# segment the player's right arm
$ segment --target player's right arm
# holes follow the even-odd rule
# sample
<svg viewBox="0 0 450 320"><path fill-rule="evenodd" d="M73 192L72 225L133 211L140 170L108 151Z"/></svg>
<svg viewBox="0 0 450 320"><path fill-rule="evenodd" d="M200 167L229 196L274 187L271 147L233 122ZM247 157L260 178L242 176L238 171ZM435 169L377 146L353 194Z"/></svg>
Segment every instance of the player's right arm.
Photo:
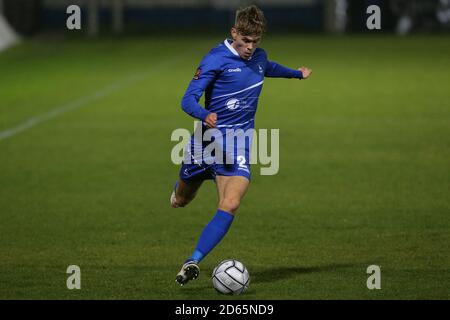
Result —
<svg viewBox="0 0 450 320"><path fill-rule="evenodd" d="M209 54L210 55L205 56L201 62L182 99L181 106L184 111L191 116L204 122L210 128L215 126L217 119L217 114L211 113L199 104L200 99L206 89L215 79L220 72L220 66L215 57Z"/></svg>

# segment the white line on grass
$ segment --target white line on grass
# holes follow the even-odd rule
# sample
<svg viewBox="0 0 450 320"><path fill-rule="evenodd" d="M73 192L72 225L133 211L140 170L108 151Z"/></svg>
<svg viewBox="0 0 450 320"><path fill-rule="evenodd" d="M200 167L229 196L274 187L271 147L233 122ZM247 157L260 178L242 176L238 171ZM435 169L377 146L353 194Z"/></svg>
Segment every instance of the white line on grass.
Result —
<svg viewBox="0 0 450 320"><path fill-rule="evenodd" d="M185 58L187 56L186 51L184 54L176 56L157 65L153 66L151 70L141 73L133 75L115 82L103 88L102 88L91 94L71 101L55 108L45 113L30 118L18 125L0 132L0 141L4 139L10 138L20 133L37 125L67 112L89 104L107 96L130 85L135 84L155 74L165 67Z"/></svg>

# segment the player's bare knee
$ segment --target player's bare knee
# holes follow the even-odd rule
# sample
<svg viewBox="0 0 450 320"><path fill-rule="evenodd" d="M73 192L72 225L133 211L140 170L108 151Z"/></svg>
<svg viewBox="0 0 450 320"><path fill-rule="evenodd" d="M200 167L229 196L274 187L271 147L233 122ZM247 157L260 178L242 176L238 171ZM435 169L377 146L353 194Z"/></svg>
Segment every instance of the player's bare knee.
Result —
<svg viewBox="0 0 450 320"><path fill-rule="evenodd" d="M235 198L224 198L226 199L222 199L219 203L219 208L227 212L234 213L237 211L240 205L240 200Z"/></svg>

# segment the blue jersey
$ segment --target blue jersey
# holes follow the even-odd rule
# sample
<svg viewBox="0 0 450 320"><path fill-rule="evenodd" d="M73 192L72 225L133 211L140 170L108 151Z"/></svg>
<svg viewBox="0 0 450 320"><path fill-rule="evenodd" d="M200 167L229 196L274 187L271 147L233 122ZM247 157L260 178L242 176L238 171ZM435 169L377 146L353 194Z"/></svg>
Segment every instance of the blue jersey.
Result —
<svg viewBox="0 0 450 320"><path fill-rule="evenodd" d="M249 60L242 59L231 44L231 40L227 39L214 48L203 58L182 100L182 107L185 112L200 120L204 120L209 113L217 113L217 128L241 128L245 130L254 127L254 119L260 95L265 77L302 78L302 73L297 70L290 69L268 60L266 52L262 48L257 48ZM201 107L198 103L203 93L205 93L205 108Z"/></svg>
<svg viewBox="0 0 450 320"><path fill-rule="evenodd" d="M185 159L180 171L180 178L184 180L214 178L216 174L233 176L240 175L250 179L250 159L251 137L242 136L243 144L235 144L231 149L227 147L227 138L233 135L239 128L246 132L254 128L254 120L259 98L265 77L300 78L304 77L300 71L287 68L276 63L268 60L266 52L260 48L256 49L250 59L246 60L240 57L238 53L231 45L232 41L227 39L214 48L203 58L197 70L186 91L181 104L184 111L190 115L202 121L211 113L217 113L216 129L218 129L221 140L216 146L215 154L205 158L204 152L211 143L202 140L202 136L192 135L190 145L186 149ZM204 92L205 96L205 107L200 106L199 101ZM204 125L196 128L203 132L208 128ZM215 161L219 158L226 162L225 164Z"/></svg>

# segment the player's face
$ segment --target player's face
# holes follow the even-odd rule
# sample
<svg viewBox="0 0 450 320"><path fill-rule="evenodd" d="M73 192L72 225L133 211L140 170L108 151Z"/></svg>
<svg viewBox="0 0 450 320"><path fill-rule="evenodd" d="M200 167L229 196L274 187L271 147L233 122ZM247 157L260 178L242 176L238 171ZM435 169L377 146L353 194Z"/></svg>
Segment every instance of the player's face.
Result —
<svg viewBox="0 0 450 320"><path fill-rule="evenodd" d="M239 54L241 58L248 60L252 55L261 41L261 36L252 36L242 35L238 32L237 32L235 28L232 28L231 32L233 39L233 41L232 45L238 53Z"/></svg>

